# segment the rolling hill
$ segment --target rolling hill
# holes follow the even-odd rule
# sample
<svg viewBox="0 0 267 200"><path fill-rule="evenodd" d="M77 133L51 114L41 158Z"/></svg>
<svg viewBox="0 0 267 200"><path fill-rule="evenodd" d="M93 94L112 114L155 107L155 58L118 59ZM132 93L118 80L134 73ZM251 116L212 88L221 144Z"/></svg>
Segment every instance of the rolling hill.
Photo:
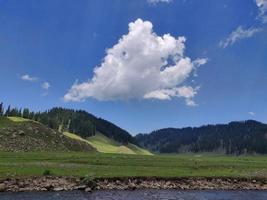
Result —
<svg viewBox="0 0 267 200"><path fill-rule="evenodd" d="M107 137L112 139L120 143L125 144L130 143L137 144L134 138L127 131L108 121L104 119L95 116L85 111L81 110L74 110L57 107L44 112L32 113L32 116L28 117L46 125L55 130L59 130L61 132L68 132L75 133L83 138L86 138L94 135L99 132ZM27 116L24 118L28 118Z"/></svg>
<svg viewBox="0 0 267 200"><path fill-rule="evenodd" d="M76 110L57 107L41 112L31 112L28 108L20 109L8 106L7 110L4 110L3 103L1 103L0 114L0 137L5 138L0 145L0 150L11 151L48 151L46 150L57 151L67 150L74 151L89 151L93 150L104 153L117 153L128 154L153 155L148 151L139 147L134 137L125 130L110 122L104 119L96 117L92 114L82 110ZM34 141L31 146L30 141ZM18 135L22 136L24 137L18 137Z"/></svg>
<svg viewBox="0 0 267 200"><path fill-rule="evenodd" d="M32 120L26 119L19 117L0 117L0 151L18 152L23 151L59 151L73 151L94 152L96 151L91 145L85 142L72 139L66 136L61 133L50 128L38 122Z"/></svg>
<svg viewBox="0 0 267 200"><path fill-rule="evenodd" d="M161 129L148 134L138 134L135 138L141 146L148 149L153 152L166 153L201 152L212 152L228 154L234 154L238 155L243 154L267 154L267 125L253 120L246 120L248 121L231 122L227 124L208 125L194 128L190 127L184 128L171 128Z"/></svg>

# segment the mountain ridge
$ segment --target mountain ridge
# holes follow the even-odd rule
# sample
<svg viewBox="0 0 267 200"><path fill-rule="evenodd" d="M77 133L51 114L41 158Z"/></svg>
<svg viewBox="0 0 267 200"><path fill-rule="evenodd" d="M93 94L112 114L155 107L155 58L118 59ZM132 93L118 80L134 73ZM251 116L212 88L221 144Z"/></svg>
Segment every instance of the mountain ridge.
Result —
<svg viewBox="0 0 267 200"><path fill-rule="evenodd" d="M219 152L227 154L261 153L267 153L267 125L261 122L254 120L246 120L242 121L234 121L224 124L205 125L197 127L173 128L166 128L153 131L148 134L139 134L134 137L143 148L146 148L153 152L166 153L193 152Z"/></svg>

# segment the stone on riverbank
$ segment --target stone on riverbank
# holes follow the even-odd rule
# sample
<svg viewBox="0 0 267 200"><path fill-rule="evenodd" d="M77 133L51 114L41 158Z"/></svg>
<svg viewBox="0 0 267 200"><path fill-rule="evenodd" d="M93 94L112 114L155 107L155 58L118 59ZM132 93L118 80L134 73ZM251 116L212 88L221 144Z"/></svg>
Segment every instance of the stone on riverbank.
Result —
<svg viewBox="0 0 267 200"><path fill-rule="evenodd" d="M124 178L100 179L96 179L90 180L89 184L85 184L84 178L66 177L57 177L47 176L45 177L36 177L20 179L15 179L10 178L5 180L0 181L0 192L10 191L11 192L39 191L63 191L82 190L87 192L91 192L94 190L110 190L114 189L123 190L148 189L168 189L191 190L261 190L267 190L267 179L259 179L225 178L155 178ZM94 184L90 186L92 180Z"/></svg>

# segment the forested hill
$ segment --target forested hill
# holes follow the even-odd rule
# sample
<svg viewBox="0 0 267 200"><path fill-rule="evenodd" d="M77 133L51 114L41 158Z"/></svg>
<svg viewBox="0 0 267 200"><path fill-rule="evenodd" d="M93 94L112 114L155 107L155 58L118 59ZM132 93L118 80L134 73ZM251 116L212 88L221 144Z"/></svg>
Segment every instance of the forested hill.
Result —
<svg viewBox="0 0 267 200"><path fill-rule="evenodd" d="M0 115L6 116L8 117L12 116L17 117L22 117L26 119L30 119L41 123L48 126L48 127L61 132L65 132L65 131L77 134L84 138L92 136L99 132L114 140L123 144L131 143L136 144L135 139L126 131L112 123L106 120L97 117L85 111L81 110L76 110L61 108L59 107L53 108L44 112L32 112L26 108L23 109L13 108L9 106L5 109L4 108L3 103L0 103Z"/></svg>
<svg viewBox="0 0 267 200"><path fill-rule="evenodd" d="M155 131L149 134L140 134L135 137L138 143L142 146L154 152L166 153L189 152L218 152L228 154L238 154L252 153L267 154L267 125L253 120L246 120L248 121L232 122L228 124L210 125L194 128L189 127L187 128L168 128Z"/></svg>
<svg viewBox="0 0 267 200"><path fill-rule="evenodd" d="M119 142L124 144L129 143L136 143L134 138L125 130L106 120L97 117L85 111L81 110L76 110L61 108L54 108L50 110L45 112L35 114L35 120L43 123L54 129L58 129L62 132L66 131L74 133L79 135L84 138L86 138L94 135L98 132L100 132L108 137L113 139Z"/></svg>

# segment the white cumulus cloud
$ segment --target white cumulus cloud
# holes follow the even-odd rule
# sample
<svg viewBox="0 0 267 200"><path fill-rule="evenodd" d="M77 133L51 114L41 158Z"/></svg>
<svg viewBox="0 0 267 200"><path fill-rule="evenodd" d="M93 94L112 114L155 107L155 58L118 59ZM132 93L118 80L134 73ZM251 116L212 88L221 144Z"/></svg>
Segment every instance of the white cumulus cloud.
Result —
<svg viewBox="0 0 267 200"><path fill-rule="evenodd" d="M254 28L244 29L242 28L244 27L240 26L230 34L226 39L221 41L220 43L220 47L225 48L229 46L234 44L236 42L242 39L244 39L252 37L252 36L262 30L259 28Z"/></svg>
<svg viewBox="0 0 267 200"><path fill-rule="evenodd" d="M257 7L258 5L259 11L259 18L261 18L263 22L263 23L267 23L267 0L255 0Z"/></svg>
<svg viewBox="0 0 267 200"><path fill-rule="evenodd" d="M22 75L21 78L22 80L27 81L34 82L38 80L38 78L36 77L31 77L30 75L26 74L24 75Z"/></svg>
<svg viewBox="0 0 267 200"><path fill-rule="evenodd" d="M75 82L64 97L65 101L82 101L89 97L101 100L111 100L144 99L152 99L166 100L175 97L184 97L187 105L192 106L196 105L192 98L197 94L198 88L194 88L190 86L186 86L184 82L201 65L206 63L207 59L203 58L199 58L193 61L184 55L186 37L174 37L169 34L165 34L159 37L153 30L153 26L151 22L138 19L134 22L129 23L129 30L128 34L122 36L118 42L113 47L109 49L100 66L95 67L92 79L86 82L81 83Z"/></svg>
<svg viewBox="0 0 267 200"><path fill-rule="evenodd" d="M171 89L167 89L157 90L151 92L144 95L144 98L149 99L151 98L152 99L169 100L172 98L170 97L184 97L186 100L186 105L191 106L195 106L197 105L193 99L193 97L197 94L198 86L197 88L193 88L190 86L182 86L180 87L176 87Z"/></svg>

